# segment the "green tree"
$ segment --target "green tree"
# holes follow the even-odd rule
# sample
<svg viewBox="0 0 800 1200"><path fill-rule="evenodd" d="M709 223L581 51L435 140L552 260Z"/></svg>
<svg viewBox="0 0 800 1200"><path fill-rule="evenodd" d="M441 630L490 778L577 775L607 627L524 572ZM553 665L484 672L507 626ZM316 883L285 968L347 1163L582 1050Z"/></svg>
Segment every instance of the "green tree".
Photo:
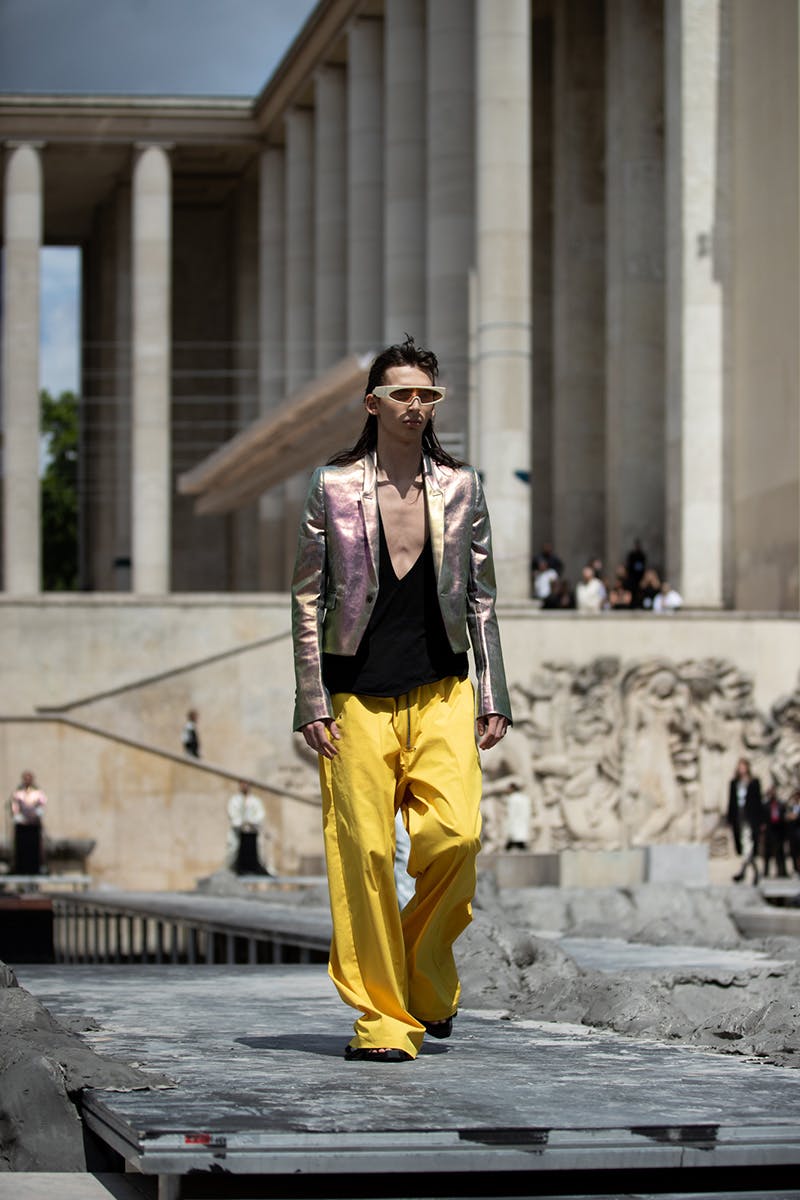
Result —
<svg viewBox="0 0 800 1200"><path fill-rule="evenodd" d="M45 389L41 393L41 429L44 441L45 463L41 481L43 585L46 591L76 590L78 578L78 498L77 491L78 443L78 398L71 392L63 392L56 400Z"/></svg>

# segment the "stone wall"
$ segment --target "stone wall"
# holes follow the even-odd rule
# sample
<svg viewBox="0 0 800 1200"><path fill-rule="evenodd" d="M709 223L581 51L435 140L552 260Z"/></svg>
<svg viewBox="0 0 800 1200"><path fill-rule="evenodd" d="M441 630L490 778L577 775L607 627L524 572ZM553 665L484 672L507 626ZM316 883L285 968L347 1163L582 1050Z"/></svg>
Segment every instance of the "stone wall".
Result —
<svg viewBox="0 0 800 1200"><path fill-rule="evenodd" d="M224 804L239 774L308 800L285 811L273 850L283 871L320 848L316 759L290 730L293 698L288 599L278 595L261 598L173 597L162 603L96 596L0 603L0 649L5 717L31 715L37 706L64 705L63 716L101 732L78 734L70 723L4 721L0 741L0 769L9 792L24 768L32 769L51 798L50 833L55 836L100 836L89 869L116 883L138 879L136 886L184 886L221 864L225 832ZM503 809L497 797L508 774L522 780L532 799L531 849L600 848L705 840L714 855L730 848L718 822L726 804L727 783L739 753L748 753L763 780L776 773L784 789L796 780L800 761L798 666L800 662L800 620L794 617L718 613L548 614L523 603L499 609L516 723L501 747L485 755L487 849L498 847ZM194 765L180 755L180 733L187 708L198 709L203 761Z"/></svg>
<svg viewBox="0 0 800 1200"><path fill-rule="evenodd" d="M11 790L24 766L31 766L49 799L45 825L49 838L91 838L97 842L87 864L94 884L145 890L193 890L198 880L224 867L226 858L227 800L236 789L237 776L179 756L159 752L60 720L9 719L0 723L0 766ZM319 804L276 792L263 783L255 787L265 806L263 854L272 873L299 873L305 857L322 854ZM10 823L5 813L4 841L11 841Z"/></svg>

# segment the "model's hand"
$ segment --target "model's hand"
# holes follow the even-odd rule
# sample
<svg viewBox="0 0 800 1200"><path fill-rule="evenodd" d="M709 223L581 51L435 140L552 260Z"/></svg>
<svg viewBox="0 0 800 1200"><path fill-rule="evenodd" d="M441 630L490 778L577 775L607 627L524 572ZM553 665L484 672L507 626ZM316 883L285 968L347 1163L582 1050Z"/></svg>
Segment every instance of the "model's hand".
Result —
<svg viewBox="0 0 800 1200"><path fill-rule="evenodd" d="M339 753L333 742L340 739L340 733L335 721L329 718L312 721L300 728L306 742L312 750L325 757L331 759Z"/></svg>
<svg viewBox="0 0 800 1200"><path fill-rule="evenodd" d="M507 717L493 713L477 718L477 729L479 737L479 748L485 750L496 745L505 735L508 725Z"/></svg>

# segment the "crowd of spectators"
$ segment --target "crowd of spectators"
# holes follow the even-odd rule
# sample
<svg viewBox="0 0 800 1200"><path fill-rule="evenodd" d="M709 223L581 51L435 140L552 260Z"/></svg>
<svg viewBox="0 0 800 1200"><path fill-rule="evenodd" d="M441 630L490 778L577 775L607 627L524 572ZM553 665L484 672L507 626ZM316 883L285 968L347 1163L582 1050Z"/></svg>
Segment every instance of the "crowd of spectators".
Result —
<svg viewBox="0 0 800 1200"><path fill-rule="evenodd" d="M661 578L658 571L647 563L647 554L637 538L623 562L618 565L611 579L605 572L602 560L595 557L583 566L580 578L574 587L565 576L563 563L549 543L545 543L533 563L533 594L542 609L575 609L588 612L612 610L643 609L662 614L682 608L682 597L669 581Z"/></svg>

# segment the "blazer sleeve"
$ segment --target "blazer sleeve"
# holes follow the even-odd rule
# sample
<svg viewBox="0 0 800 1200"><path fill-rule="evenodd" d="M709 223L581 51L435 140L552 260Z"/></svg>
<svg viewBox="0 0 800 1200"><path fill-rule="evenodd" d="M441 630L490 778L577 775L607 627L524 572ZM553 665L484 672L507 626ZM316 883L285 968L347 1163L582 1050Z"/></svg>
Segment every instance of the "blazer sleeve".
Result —
<svg viewBox="0 0 800 1200"><path fill-rule="evenodd" d="M324 486L324 468L319 468L312 476L300 526L292 586L292 630L296 689L293 728L297 730L315 720L332 717L330 696L322 681L322 629L324 610L327 551L326 512Z"/></svg>
<svg viewBox="0 0 800 1200"><path fill-rule="evenodd" d="M474 471L474 497L470 554L470 564L467 594L467 621L478 683L477 716L497 713L512 721L511 707L506 682L499 630L495 611L496 591L495 572L492 553L490 520L479 475Z"/></svg>

